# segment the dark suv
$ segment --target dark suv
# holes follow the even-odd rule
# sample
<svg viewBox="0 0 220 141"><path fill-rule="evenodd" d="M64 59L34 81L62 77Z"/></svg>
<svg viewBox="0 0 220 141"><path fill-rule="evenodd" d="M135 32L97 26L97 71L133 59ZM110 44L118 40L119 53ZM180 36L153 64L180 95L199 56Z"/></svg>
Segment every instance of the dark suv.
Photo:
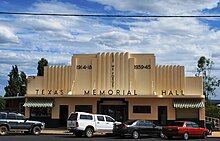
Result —
<svg viewBox="0 0 220 141"><path fill-rule="evenodd" d="M32 133L30 134L39 135L42 129L44 129L45 125L45 123L37 121L32 121L25 119L24 115L18 113L14 113L8 112L10 113L4 112L0 112L0 135L5 135L9 132L18 131L23 132L27 134Z"/></svg>

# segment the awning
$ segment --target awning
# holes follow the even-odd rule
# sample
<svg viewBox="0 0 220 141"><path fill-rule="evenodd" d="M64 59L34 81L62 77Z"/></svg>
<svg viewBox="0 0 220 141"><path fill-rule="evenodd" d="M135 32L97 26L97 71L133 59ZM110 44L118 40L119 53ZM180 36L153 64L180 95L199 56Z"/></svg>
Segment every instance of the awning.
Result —
<svg viewBox="0 0 220 141"><path fill-rule="evenodd" d="M205 107L204 102L203 102L199 99L175 99L173 104L174 108L200 108Z"/></svg>
<svg viewBox="0 0 220 141"><path fill-rule="evenodd" d="M50 99L39 99L35 98L37 99L30 98L32 99L27 99L27 100L24 104L23 106L26 107L53 107L54 100Z"/></svg>

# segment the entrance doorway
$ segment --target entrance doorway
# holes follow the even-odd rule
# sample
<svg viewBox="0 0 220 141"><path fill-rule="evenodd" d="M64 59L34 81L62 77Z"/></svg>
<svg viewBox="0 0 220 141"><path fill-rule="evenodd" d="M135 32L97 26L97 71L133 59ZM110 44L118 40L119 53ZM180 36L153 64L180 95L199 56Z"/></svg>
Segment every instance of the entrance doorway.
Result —
<svg viewBox="0 0 220 141"><path fill-rule="evenodd" d="M60 125L61 127L65 127L67 125L68 111L68 105L60 105L59 116L60 121Z"/></svg>
<svg viewBox="0 0 220 141"><path fill-rule="evenodd" d="M120 122L127 120L126 106L124 105L99 105L101 106L100 110L101 109L100 113L108 115L112 117L117 121L121 121Z"/></svg>
<svg viewBox="0 0 220 141"><path fill-rule="evenodd" d="M158 106L158 124L161 125L166 125L167 123L167 106Z"/></svg>
<svg viewBox="0 0 220 141"><path fill-rule="evenodd" d="M100 99L102 100L98 101L97 106L97 111L98 113L108 115L112 117L117 121L118 121L122 122L127 120L128 118L128 102L123 99Z"/></svg>

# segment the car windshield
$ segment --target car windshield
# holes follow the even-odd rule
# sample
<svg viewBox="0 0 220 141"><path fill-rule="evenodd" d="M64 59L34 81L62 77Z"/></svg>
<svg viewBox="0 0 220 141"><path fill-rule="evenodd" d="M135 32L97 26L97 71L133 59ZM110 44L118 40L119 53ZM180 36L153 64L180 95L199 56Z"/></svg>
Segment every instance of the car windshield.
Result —
<svg viewBox="0 0 220 141"><path fill-rule="evenodd" d="M131 125L135 122L137 121L135 120L127 120L129 121L125 121L124 124L129 125Z"/></svg>
<svg viewBox="0 0 220 141"><path fill-rule="evenodd" d="M172 126L183 126L184 124L184 122L173 122L169 125Z"/></svg>
<svg viewBox="0 0 220 141"><path fill-rule="evenodd" d="M69 120L77 120L78 113L74 113L73 115L72 113L68 119Z"/></svg>

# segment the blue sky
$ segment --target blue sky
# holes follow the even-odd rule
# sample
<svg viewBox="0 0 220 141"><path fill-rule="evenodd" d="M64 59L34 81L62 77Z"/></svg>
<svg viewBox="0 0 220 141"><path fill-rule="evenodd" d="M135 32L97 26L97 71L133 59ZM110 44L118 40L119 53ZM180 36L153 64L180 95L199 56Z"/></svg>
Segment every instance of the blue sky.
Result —
<svg viewBox="0 0 220 141"><path fill-rule="evenodd" d="M11 69L12 65L18 65L19 71L23 71L28 75L36 75L37 71L37 63L40 58L46 58L50 65L70 65L71 55L80 53L115 52L146 53L154 53L156 56L157 65L181 65L185 66L185 72L186 76L195 76L197 61L202 55L213 60L215 64L213 74L220 79L220 22L219 18L139 18L118 18L60 17L38 16L10 15L0 15L0 95L4 95L4 88L7 84L8 77L7 76ZM201 1L197 0L187 0L183 1L173 0L88 0L1 0L0 5L0 11L9 12L27 12L50 13L94 14L156 15L220 15L220 11L219 0L205 0ZM215 99L220 99L220 90L216 90L218 95Z"/></svg>

